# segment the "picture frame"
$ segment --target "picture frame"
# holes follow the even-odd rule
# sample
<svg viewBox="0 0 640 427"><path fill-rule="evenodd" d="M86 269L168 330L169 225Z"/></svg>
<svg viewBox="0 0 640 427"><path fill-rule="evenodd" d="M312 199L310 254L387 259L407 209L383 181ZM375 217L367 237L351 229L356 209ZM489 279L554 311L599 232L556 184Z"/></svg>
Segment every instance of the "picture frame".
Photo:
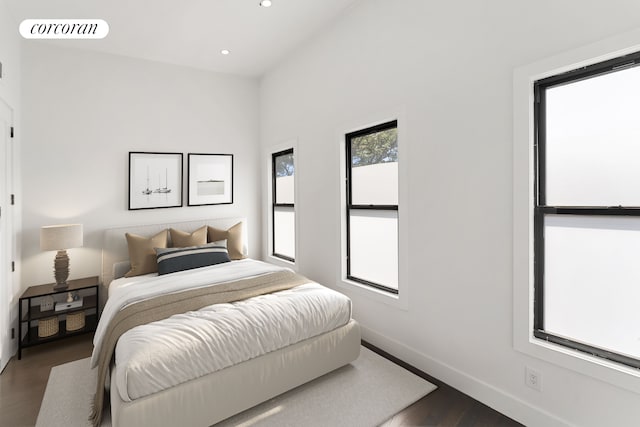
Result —
<svg viewBox="0 0 640 427"><path fill-rule="evenodd" d="M187 202L188 206L215 205L222 204L233 204L233 154L216 154L188 153L188 177L187 186L188 200Z"/></svg>
<svg viewBox="0 0 640 427"><path fill-rule="evenodd" d="M129 152L129 186L128 209L131 210L182 207L183 203L182 191L183 185L183 153L151 152Z"/></svg>

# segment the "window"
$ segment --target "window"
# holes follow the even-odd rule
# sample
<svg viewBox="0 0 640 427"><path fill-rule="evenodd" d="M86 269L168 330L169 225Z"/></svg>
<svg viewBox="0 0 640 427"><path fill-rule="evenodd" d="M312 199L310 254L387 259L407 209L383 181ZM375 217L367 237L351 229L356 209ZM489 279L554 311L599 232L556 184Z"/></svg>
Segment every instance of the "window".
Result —
<svg viewBox="0 0 640 427"><path fill-rule="evenodd" d="M295 186L294 175L295 171L294 162L294 153L293 148L272 154L272 255L291 262L295 262L295 209L294 200Z"/></svg>
<svg viewBox="0 0 640 427"><path fill-rule="evenodd" d="M640 101L640 53L618 58L540 80L534 83L535 159L534 217L534 309L533 332L535 337L640 369L640 339L637 327L640 323L640 183Z"/></svg>
<svg viewBox="0 0 640 427"><path fill-rule="evenodd" d="M346 134L346 178L347 183L346 200L346 255L347 279L395 294L398 294L398 156L397 121L394 121Z"/></svg>

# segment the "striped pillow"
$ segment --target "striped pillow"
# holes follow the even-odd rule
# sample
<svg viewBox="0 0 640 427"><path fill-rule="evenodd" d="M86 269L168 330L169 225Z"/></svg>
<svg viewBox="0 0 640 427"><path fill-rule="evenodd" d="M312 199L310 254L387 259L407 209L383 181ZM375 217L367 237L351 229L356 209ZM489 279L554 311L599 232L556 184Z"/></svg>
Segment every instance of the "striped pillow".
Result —
<svg viewBox="0 0 640 427"><path fill-rule="evenodd" d="M208 266L226 262L230 262L229 254L225 247L212 244L187 247L183 248L156 248L158 270L158 274L160 275Z"/></svg>

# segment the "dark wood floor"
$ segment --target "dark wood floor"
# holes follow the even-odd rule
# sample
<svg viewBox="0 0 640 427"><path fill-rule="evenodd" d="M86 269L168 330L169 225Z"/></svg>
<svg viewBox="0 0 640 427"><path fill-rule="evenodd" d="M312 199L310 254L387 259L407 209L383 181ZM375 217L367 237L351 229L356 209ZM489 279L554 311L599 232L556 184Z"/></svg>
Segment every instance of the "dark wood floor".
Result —
<svg viewBox="0 0 640 427"><path fill-rule="evenodd" d="M86 334L64 340L25 349L22 354L22 359L17 361L17 356L11 359L7 366L0 376L0 426L15 427L34 426L37 418L51 368L58 365L91 356L92 347L92 334Z"/></svg>
<svg viewBox="0 0 640 427"><path fill-rule="evenodd" d="M463 427L513 427L522 425L489 407L415 368L410 366L387 353L366 342L363 345L391 360L438 386L438 388L412 405L397 414L380 427L417 426L439 426L446 427L450 426Z"/></svg>
<svg viewBox="0 0 640 427"><path fill-rule="evenodd" d="M12 359L0 377L0 426L15 427L34 426L47 382L50 370L54 366L91 356L92 343L90 335L83 335L66 340L26 349L23 353L22 360ZM382 427L413 426L521 426L514 421L432 377L426 376L427 380L437 385L438 389L423 398L411 406L397 414ZM370 348L393 360L391 356L365 343Z"/></svg>

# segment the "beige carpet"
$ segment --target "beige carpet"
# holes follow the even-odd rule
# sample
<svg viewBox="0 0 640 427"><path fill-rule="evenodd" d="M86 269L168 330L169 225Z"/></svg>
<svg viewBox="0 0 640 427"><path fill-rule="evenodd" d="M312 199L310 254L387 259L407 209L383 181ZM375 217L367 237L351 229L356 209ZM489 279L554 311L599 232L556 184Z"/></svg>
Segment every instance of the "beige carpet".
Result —
<svg viewBox="0 0 640 427"><path fill-rule="evenodd" d="M360 357L353 363L288 392L224 421L216 426L228 427L235 426L259 426L272 427L295 426L318 427L332 426L367 427L379 425L436 388L434 385L411 373L362 346ZM75 427L87 426L90 397L95 386L95 378L89 374L88 358L54 367L51 372L37 421L36 427L62 426ZM106 415L102 427L111 427L110 421Z"/></svg>

